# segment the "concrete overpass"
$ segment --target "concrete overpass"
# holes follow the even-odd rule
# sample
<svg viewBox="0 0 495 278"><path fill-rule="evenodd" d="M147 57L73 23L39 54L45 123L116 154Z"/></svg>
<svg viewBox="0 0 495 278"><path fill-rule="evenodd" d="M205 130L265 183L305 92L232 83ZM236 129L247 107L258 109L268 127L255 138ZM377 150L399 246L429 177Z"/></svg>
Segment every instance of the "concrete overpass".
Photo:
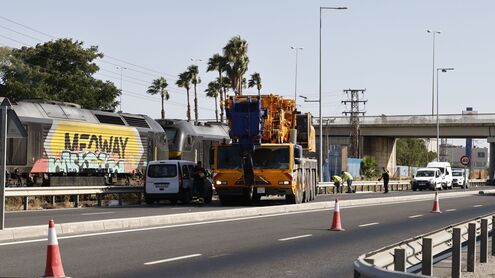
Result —
<svg viewBox="0 0 495 278"><path fill-rule="evenodd" d="M436 116L428 115L383 115L379 116L368 116L360 117L360 156L373 156L380 167L384 166L390 169L394 169L396 164L395 151L395 142L396 138L408 137L421 138L435 138L437 134L436 125ZM495 113L488 114L445 114L439 115L440 134L440 138L473 138L486 139L490 144L489 175L492 180L495 167ZM350 144L350 139L351 129L349 117L325 117L322 119L323 127L323 144L324 158L326 158L328 151L328 146L334 144ZM313 121L317 134L317 146L319 141L319 120L316 116Z"/></svg>

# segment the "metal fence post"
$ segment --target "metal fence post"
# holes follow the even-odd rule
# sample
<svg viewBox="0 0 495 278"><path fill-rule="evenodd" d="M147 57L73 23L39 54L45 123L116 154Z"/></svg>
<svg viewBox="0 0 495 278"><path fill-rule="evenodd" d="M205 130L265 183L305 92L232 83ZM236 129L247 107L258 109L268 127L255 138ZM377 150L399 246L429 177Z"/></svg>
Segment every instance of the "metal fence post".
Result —
<svg viewBox="0 0 495 278"><path fill-rule="evenodd" d="M102 205L102 194L97 194L97 204L100 208Z"/></svg>
<svg viewBox="0 0 495 278"><path fill-rule="evenodd" d="M422 243L422 274L431 276L433 271L432 270L432 261L433 257L432 256L433 240L430 238L423 238Z"/></svg>
<svg viewBox="0 0 495 278"><path fill-rule="evenodd" d="M24 206L24 210L28 210L29 206L29 198L30 197L26 196L25 195L23 204Z"/></svg>
<svg viewBox="0 0 495 278"><path fill-rule="evenodd" d="M54 207L56 203L56 196L54 195L53 194L51 202Z"/></svg>
<svg viewBox="0 0 495 278"><path fill-rule="evenodd" d="M492 248L491 255L494 256L495 256L495 235L494 231L495 225L495 215L493 216L492 217Z"/></svg>
<svg viewBox="0 0 495 278"><path fill-rule="evenodd" d="M462 247L461 240L461 229L459 228L453 228L452 241L452 274L451 272L452 278L460 278L461 276L461 245Z"/></svg>
<svg viewBox="0 0 495 278"><path fill-rule="evenodd" d="M474 272L475 270L476 256L475 257L476 249L476 223L469 223L468 230L468 243L467 264L467 272Z"/></svg>
<svg viewBox="0 0 495 278"><path fill-rule="evenodd" d="M74 205L77 209L79 206L79 195L75 195L75 199L74 197L75 203Z"/></svg>
<svg viewBox="0 0 495 278"><path fill-rule="evenodd" d="M405 249L400 248L396 248L395 250L394 248L394 270L397 271L405 272L406 268L406 256Z"/></svg>
<svg viewBox="0 0 495 278"><path fill-rule="evenodd" d="M480 252L480 263L485 263L487 262L488 252L488 219L481 219L481 233Z"/></svg>
<svg viewBox="0 0 495 278"><path fill-rule="evenodd" d="M122 206L122 193L119 193L118 196L118 205L121 206Z"/></svg>

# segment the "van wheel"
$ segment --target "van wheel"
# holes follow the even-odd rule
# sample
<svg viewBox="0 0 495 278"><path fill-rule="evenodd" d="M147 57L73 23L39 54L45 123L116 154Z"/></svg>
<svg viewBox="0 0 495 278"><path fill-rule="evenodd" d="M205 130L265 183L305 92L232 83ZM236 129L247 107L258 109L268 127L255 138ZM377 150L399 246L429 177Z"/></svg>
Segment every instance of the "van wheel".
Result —
<svg viewBox="0 0 495 278"><path fill-rule="evenodd" d="M154 202L155 201L148 196L146 195L144 196L145 202L148 206L149 205L153 204Z"/></svg>
<svg viewBox="0 0 495 278"><path fill-rule="evenodd" d="M181 201L182 204L190 204L192 199L192 195L190 189L186 189L186 190L182 192Z"/></svg>

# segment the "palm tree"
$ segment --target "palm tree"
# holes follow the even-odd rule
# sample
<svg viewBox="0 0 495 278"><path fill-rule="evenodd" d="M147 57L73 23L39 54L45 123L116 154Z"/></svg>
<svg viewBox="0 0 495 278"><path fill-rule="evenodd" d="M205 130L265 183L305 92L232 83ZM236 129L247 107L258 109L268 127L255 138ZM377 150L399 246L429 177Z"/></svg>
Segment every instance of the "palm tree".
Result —
<svg viewBox="0 0 495 278"><path fill-rule="evenodd" d="M224 96L226 95L225 88L219 84L223 84L223 81L224 77L222 73L226 70L227 63L227 59L223 56L217 53L216 53L209 59L207 68L207 72L212 71L218 71L218 75L219 75L217 79L220 87L220 121L223 122L224 120Z"/></svg>
<svg viewBox="0 0 495 278"><path fill-rule="evenodd" d="M216 81L212 81L208 84L208 88L204 91L208 93L206 95L209 97L213 97L215 100L215 114L216 120L218 123L218 106L217 104L218 100L218 96L221 95L221 91L222 89L220 85L221 84Z"/></svg>
<svg viewBox="0 0 495 278"><path fill-rule="evenodd" d="M153 80L152 85L148 86L147 92L148 94L153 95L160 94L161 100L161 119L165 119L165 115L164 104L165 100L168 100L170 96L166 88L169 85L164 77L160 77L160 78Z"/></svg>
<svg viewBox="0 0 495 278"><path fill-rule="evenodd" d="M225 110L227 108L225 103L228 97L227 94L229 88L231 88L231 85L230 78L226 76L224 76L221 81L218 77L216 80L222 90L221 91L221 95L223 90L224 96L224 100L222 104L220 105L223 105Z"/></svg>
<svg viewBox="0 0 495 278"><path fill-rule="evenodd" d="M179 74L179 78L176 82L176 85L179 87L185 88L187 93L187 120L190 121L191 119L190 99L189 91L191 86L191 77L189 71L182 72L184 73Z"/></svg>
<svg viewBox="0 0 495 278"><path fill-rule="evenodd" d="M236 95L242 95L242 80L243 76L248 69L249 59L247 55L248 47L247 41L242 39L240 36L235 36L228 41L227 45L223 48L224 54L228 61L229 68L226 69L228 75L231 79L232 87Z"/></svg>
<svg viewBox="0 0 495 278"><path fill-rule="evenodd" d="M197 89L197 85L201 83L201 80L198 74L199 74L198 67L197 65L191 65L188 67L188 71L191 79L190 80L194 87L194 103L195 123L199 122L198 121L198 108Z"/></svg>
<svg viewBox="0 0 495 278"><path fill-rule="evenodd" d="M248 82L248 86L249 88L253 87L257 86L256 87L258 91L258 96L260 96L260 91L262 87L262 85L261 78L259 73L256 72L251 75L251 79Z"/></svg>

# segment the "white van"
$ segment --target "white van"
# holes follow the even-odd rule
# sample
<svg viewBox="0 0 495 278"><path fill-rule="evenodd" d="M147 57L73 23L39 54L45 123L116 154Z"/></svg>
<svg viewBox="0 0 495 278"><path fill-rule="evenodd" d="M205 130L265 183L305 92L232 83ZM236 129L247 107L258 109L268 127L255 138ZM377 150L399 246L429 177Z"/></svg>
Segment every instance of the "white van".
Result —
<svg viewBox="0 0 495 278"><path fill-rule="evenodd" d="M441 171L442 175L442 187L446 189L452 189L453 185L452 180L453 182L452 170L451 166L449 162L432 162L428 163L427 168L437 168Z"/></svg>
<svg viewBox="0 0 495 278"><path fill-rule="evenodd" d="M442 174L439 169L435 168L419 168L411 181L411 186L413 191L427 189L435 190L442 189Z"/></svg>
<svg viewBox="0 0 495 278"><path fill-rule="evenodd" d="M150 204L156 201L163 200L169 200L173 203L179 201L184 204L187 204L191 202L193 189L193 176L195 163L191 161L181 160L159 160L157 161L150 161L147 167L144 190L145 203ZM212 194L211 182L205 180L205 203L210 203Z"/></svg>

